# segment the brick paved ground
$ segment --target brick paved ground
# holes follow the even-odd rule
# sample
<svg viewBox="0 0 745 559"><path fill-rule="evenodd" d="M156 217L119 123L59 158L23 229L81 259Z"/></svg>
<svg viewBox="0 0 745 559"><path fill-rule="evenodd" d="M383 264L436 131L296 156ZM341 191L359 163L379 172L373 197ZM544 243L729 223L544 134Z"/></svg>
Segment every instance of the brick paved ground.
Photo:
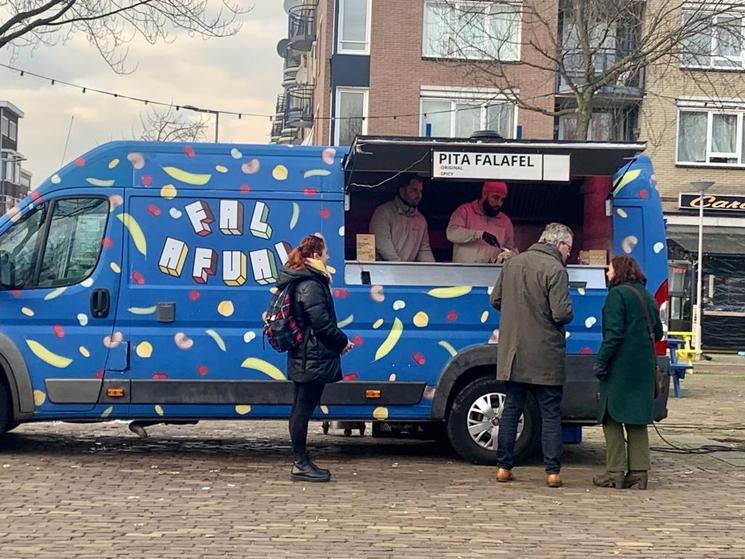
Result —
<svg viewBox="0 0 745 559"><path fill-rule="evenodd" d="M43 558L163 558L404 557L608 557L745 558L745 453L699 455L653 454L653 473L649 491L597 489L590 484L591 474L603 466L602 434L598 428L586 429L583 445L568 447L563 474L566 486L556 491L544 487L542 465L534 463L516 470L516 483L497 486L492 468L469 465L432 442L324 437L316 424L312 438L319 461L333 469L334 481L329 484L293 484L288 481L288 447L284 423L215 422L186 427L153 427L149 441L137 440L123 424L81 425L52 424L23 426L8 436L0 451L0 559ZM676 444L731 444L745 448L745 362L721 358L702 366L702 372L685 379L683 398L670 402L670 418L660 426L664 436Z"/></svg>

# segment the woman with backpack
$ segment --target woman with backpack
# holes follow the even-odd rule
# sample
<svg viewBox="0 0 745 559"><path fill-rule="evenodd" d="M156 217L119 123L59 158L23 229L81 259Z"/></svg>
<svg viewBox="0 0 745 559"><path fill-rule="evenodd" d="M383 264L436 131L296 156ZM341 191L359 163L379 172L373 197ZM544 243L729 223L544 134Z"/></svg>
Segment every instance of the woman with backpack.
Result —
<svg viewBox="0 0 745 559"><path fill-rule="evenodd" d="M340 381L342 377L340 356L345 354L354 346L337 326L337 320L330 285L331 278L327 269L328 253L324 239L319 236L311 235L303 239L298 247L291 251L279 275L276 289L281 290L291 286L291 312L302 334L302 341L288 351L287 366L287 377L294 382L294 400L289 421L289 430L292 443L294 459L290 477L294 481L326 482L330 480L330 470L320 468L311 461L306 446L309 420L320 401L325 384Z"/></svg>
<svg viewBox="0 0 745 559"><path fill-rule="evenodd" d="M609 291L603 310L603 339L594 368L594 373L600 380L599 420L603 425L607 449L606 473L593 478L594 485L603 487L628 488L635 486L646 490L650 460L647 426L653 422L653 411L657 380L655 342L663 338L663 330L656 302L645 288L646 278L636 261L627 255L613 258L607 272Z"/></svg>

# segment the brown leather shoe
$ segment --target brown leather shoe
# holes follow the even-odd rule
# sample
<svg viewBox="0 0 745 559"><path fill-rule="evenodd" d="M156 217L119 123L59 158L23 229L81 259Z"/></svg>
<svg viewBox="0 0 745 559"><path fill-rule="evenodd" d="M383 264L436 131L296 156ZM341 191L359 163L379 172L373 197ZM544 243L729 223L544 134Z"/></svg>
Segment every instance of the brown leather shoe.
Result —
<svg viewBox="0 0 745 559"><path fill-rule="evenodd" d="M513 476L511 470L504 468L498 468L496 474L496 478L498 482L509 482L513 480Z"/></svg>
<svg viewBox="0 0 745 559"><path fill-rule="evenodd" d="M562 487L562 482L559 474L548 474L546 478L546 483L549 487L553 488L557 488Z"/></svg>

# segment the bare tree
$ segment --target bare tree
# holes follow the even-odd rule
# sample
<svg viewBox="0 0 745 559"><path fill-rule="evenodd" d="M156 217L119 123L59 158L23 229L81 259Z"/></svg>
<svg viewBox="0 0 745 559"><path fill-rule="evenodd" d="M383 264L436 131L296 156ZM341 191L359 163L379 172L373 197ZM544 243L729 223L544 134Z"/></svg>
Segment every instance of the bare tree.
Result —
<svg viewBox="0 0 745 559"><path fill-rule="evenodd" d="M655 80L662 84L672 79L682 79L694 84L709 97L745 90L745 81L734 72L729 78L715 77L701 69L743 69L743 23L745 16L745 0L484 0L480 1L442 0L428 5L426 17L435 30L433 44L426 45L444 64L459 66L475 79L499 88L506 97L520 108L555 117L570 116L576 118L575 138L587 140L594 110L603 104L606 111L623 111L615 101L643 95L666 95L663 87L650 87ZM555 77L556 83L550 92L518 91L515 66L517 52L521 67L529 67ZM555 95L570 101L556 104L546 102ZM716 56L722 66L711 65L712 56Z"/></svg>
<svg viewBox="0 0 745 559"><path fill-rule="evenodd" d="M146 113L140 116L142 131L139 138L146 141L194 142L206 139L206 131L209 126L207 117L189 118L169 107L166 111L151 109Z"/></svg>
<svg viewBox="0 0 745 559"><path fill-rule="evenodd" d="M52 45L67 41L74 35L83 34L109 65L119 73L125 72L126 45L136 37L140 37L152 44L162 41L168 42L172 40L172 32L178 30L208 38L231 36L240 29L240 18L250 10L240 7L239 0L220 0L219 4L214 0L0 0L0 50L7 47L16 49L43 44Z"/></svg>

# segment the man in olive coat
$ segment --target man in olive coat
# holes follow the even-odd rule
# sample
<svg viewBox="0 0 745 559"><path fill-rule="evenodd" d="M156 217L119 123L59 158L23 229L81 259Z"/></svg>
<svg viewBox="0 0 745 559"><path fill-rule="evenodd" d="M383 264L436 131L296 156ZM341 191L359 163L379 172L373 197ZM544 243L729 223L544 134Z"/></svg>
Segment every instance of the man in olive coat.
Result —
<svg viewBox="0 0 745 559"><path fill-rule="evenodd" d="M572 321L573 313L569 293L568 275L565 265L572 248L573 233L567 226L557 223L547 225L538 242L523 253L512 258L503 268L492 291L490 303L501 312L497 364L497 379L505 383L506 400L499 427L497 457L497 481L511 481L514 462L514 448L519 418L523 411L528 393L532 393L538 404L542 420L542 445L548 486L561 487L559 474L563 452L560 411L565 373L565 325Z"/></svg>

